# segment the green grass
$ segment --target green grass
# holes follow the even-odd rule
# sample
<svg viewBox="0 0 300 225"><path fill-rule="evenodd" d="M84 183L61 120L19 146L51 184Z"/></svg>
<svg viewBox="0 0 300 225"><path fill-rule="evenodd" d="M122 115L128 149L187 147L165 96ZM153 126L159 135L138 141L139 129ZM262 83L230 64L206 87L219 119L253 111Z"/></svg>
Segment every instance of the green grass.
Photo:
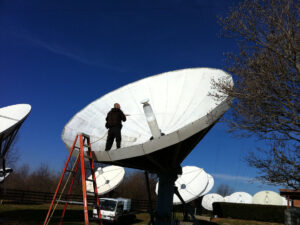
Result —
<svg viewBox="0 0 300 225"><path fill-rule="evenodd" d="M24 205L6 204L2 204L0 207L0 225L32 225L43 224L46 215L49 208L49 204L39 205ZM276 223L270 223L255 221L251 221L230 219L226 219L218 218L211 221L204 221L210 219L207 217L205 218L199 217L196 218L201 219L201 224L208 225L270 225L283 225ZM84 219L83 210L82 206L75 206L73 205L68 207L63 224L70 225L84 225ZM140 213L136 215L136 221L128 224L137 225L147 225L151 217L146 213ZM59 220L62 210L63 205L59 205L54 214L52 219L49 224L59 224ZM182 214L178 214L175 216L179 219L182 219ZM96 225L97 223L91 221L90 225Z"/></svg>

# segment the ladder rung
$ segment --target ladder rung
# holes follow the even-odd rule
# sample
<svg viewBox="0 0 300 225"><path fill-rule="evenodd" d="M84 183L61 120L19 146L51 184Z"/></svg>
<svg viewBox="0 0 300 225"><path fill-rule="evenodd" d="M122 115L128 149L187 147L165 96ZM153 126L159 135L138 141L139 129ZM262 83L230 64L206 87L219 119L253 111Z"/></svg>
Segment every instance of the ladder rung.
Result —
<svg viewBox="0 0 300 225"><path fill-rule="evenodd" d="M86 190L87 195L92 196L90 195L95 195L95 192L91 191L93 192L87 191Z"/></svg>
<svg viewBox="0 0 300 225"><path fill-rule="evenodd" d="M90 149L90 147L88 145L84 144L83 147L86 147ZM81 148L77 146L73 146L75 147L74 148L79 149Z"/></svg>
<svg viewBox="0 0 300 225"><path fill-rule="evenodd" d="M94 180L90 179L86 179L86 181L95 182Z"/></svg>
<svg viewBox="0 0 300 225"><path fill-rule="evenodd" d="M83 133L81 133L82 136L86 138L90 138L91 137L87 134Z"/></svg>
<svg viewBox="0 0 300 225"><path fill-rule="evenodd" d="M74 172L76 171L70 170L65 170L65 172L75 173Z"/></svg>

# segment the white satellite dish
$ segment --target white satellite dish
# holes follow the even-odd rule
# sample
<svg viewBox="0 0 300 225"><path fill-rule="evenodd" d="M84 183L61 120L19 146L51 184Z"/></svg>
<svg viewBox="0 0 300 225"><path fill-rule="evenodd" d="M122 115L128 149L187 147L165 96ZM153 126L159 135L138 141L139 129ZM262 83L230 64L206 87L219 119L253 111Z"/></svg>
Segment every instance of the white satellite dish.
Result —
<svg viewBox="0 0 300 225"><path fill-rule="evenodd" d="M31 110L31 106L27 104L16 104L18 105L13 105L1 108L0 109L0 135L3 135L4 138L10 134L8 133L13 132L13 131L17 125L23 122L30 112Z"/></svg>
<svg viewBox="0 0 300 225"><path fill-rule="evenodd" d="M224 202L230 202L230 196L225 196L224 198Z"/></svg>
<svg viewBox="0 0 300 225"><path fill-rule="evenodd" d="M99 167L95 173L97 186L97 190L99 195L102 195L107 193L111 191L117 187L122 181L124 177L125 173L125 172L124 168L117 166L108 166L103 168ZM92 192L94 192L93 183L90 181L86 181L86 185L87 191ZM92 175L91 175L87 178L92 181Z"/></svg>
<svg viewBox="0 0 300 225"><path fill-rule="evenodd" d="M78 132L90 135L94 153L94 157L96 161L119 165L134 168L157 172L161 171L154 162L144 155L156 154L159 150L169 157L160 157L154 161L163 166L169 167L168 163L165 159L170 157L170 161L175 162L171 159L170 154L167 148L183 142L191 142L191 136L194 140L188 146L180 149L180 154L174 155L176 164L180 164L186 156L209 130L220 117L225 113L229 106L226 97L222 101L218 101L208 94L217 92L212 86L212 80L226 79L233 84L232 77L224 71L218 69L204 68L195 68L174 71L161 74L143 79L124 86L97 99L75 115L65 126L62 134L62 138L69 151ZM122 111L131 115L124 124L122 130L122 144L120 149L114 149L104 152L107 135L107 130L105 127L105 119L109 110L116 102L120 103ZM141 101L145 99L149 100L147 104L151 104L159 129L166 135L149 140L152 135L149 125L149 118L146 119ZM132 161L133 156L140 159Z"/></svg>
<svg viewBox="0 0 300 225"><path fill-rule="evenodd" d="M236 192L230 195L231 196L226 196L225 198L225 202L238 203L246 203L251 204L252 202L252 196L249 194L245 192Z"/></svg>
<svg viewBox="0 0 300 225"><path fill-rule="evenodd" d="M212 203L213 204L215 202L224 202L224 198L221 195L214 193L210 194L208 194L203 197L202 202L202 206L206 209L212 211L213 209Z"/></svg>
<svg viewBox="0 0 300 225"><path fill-rule="evenodd" d="M178 189L178 191L185 203L192 201L200 196L200 194L204 191L207 186L208 182L208 177L204 170L195 166L186 166L182 168L182 175L179 175L178 179L175 181L175 185ZM176 205L182 204L182 203L175 193L173 199L173 204ZM159 181L156 185L156 193L158 193L158 191Z"/></svg>
<svg viewBox="0 0 300 225"><path fill-rule="evenodd" d="M2 182L11 174L12 170L11 168L5 168L5 171L2 170L4 169L0 169L0 184Z"/></svg>
<svg viewBox="0 0 300 225"><path fill-rule="evenodd" d="M27 104L16 104L18 105L13 105L1 108L0 109L0 158L2 165L2 169L4 175L3 180L6 176L6 172L7 172L5 164L5 157L18 131L22 124L29 114L31 110L31 106Z"/></svg>
<svg viewBox="0 0 300 225"><path fill-rule="evenodd" d="M126 85L101 97L88 105L74 116L65 126L61 137L69 151L77 134L84 133L91 137L93 156L94 160L103 163L144 170L158 174L160 181L157 204L157 221L161 221L166 215L170 217L174 190L174 183L181 170L180 164L209 131L228 109L232 99L219 92L212 83L222 80L233 87L233 81L231 75L219 69L203 68L193 68L168 72L146 78ZM113 107L114 103L120 103L122 109L125 114L130 114L122 129L122 139L121 148L117 149L113 146L112 150L105 151L107 132L105 125L107 113ZM216 99L212 94L218 94L224 97L220 99Z"/></svg>
<svg viewBox="0 0 300 225"><path fill-rule="evenodd" d="M209 174L207 172L208 179L208 183L205 189L200 195L201 196L203 196L210 192L214 185L214 181L213 177Z"/></svg>
<svg viewBox="0 0 300 225"><path fill-rule="evenodd" d="M278 194L276 192L270 191L260 191L253 196L252 201L253 204L257 204L272 205L282 205L282 197Z"/></svg>

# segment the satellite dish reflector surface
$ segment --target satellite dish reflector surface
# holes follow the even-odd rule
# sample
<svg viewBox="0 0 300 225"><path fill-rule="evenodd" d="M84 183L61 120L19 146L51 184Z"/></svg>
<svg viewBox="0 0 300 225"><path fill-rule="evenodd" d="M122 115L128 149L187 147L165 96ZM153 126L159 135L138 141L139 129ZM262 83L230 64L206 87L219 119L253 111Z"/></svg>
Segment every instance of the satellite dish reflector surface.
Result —
<svg viewBox="0 0 300 225"><path fill-rule="evenodd" d="M2 172L4 172L3 179L3 181L6 176L6 174L5 157L18 131L22 124L29 114L31 110L31 106L27 104L16 104L18 105L13 105L1 108L0 109L0 158L1 162Z"/></svg>
<svg viewBox="0 0 300 225"><path fill-rule="evenodd" d="M206 209L212 211L213 209L212 203L213 204L215 202L224 202L224 198L221 195L214 193L210 194L208 194L203 197L202 202L202 206Z"/></svg>
<svg viewBox="0 0 300 225"><path fill-rule="evenodd" d="M133 168L141 169L156 173L164 169L168 170L171 167L176 168L212 127L215 123L227 110L229 106L226 96L221 100L217 100L208 93L218 93L212 86L212 81L216 81L222 79L226 80L233 85L232 77L224 71L218 69L204 68L194 68L192 69L185 69L164 73L146 78L126 85L101 97L88 105L74 116L65 126L62 134L62 138L69 151L77 133L84 133L90 135L95 160L101 162ZM116 102L120 103L122 111L126 114L131 114L123 124L122 133L122 141L120 149L115 149L115 144L110 151L104 151L107 137L107 130L105 127L106 117L108 112ZM146 100L151 106L159 128L165 135L148 140L153 136L149 128L147 120L141 102Z"/></svg>
<svg viewBox="0 0 300 225"><path fill-rule="evenodd" d="M207 172L208 182L208 183L205 189L200 195L201 196L205 195L210 192L214 185L214 181L213 177L209 174Z"/></svg>
<svg viewBox="0 0 300 225"><path fill-rule="evenodd" d="M26 119L31 110L31 106L27 104L16 104L18 105L13 105L1 108L0 109L0 133L1 137L5 138L5 137L9 136L10 133L13 132L16 127Z"/></svg>
<svg viewBox="0 0 300 225"><path fill-rule="evenodd" d="M178 191L181 196L185 202L186 203L190 202L199 197L202 192L204 191L207 186L208 182L208 177L204 170L195 166L186 166L182 168L182 175L179 175L178 179L175 181L175 185L178 189ZM173 196L173 204L176 205L182 204L182 203L175 193ZM157 183L156 186L156 193L158 193L158 187L159 183Z"/></svg>
<svg viewBox="0 0 300 225"><path fill-rule="evenodd" d="M273 205L281 205L283 204L281 196L275 192L271 191L262 191L257 193L253 196L252 203L255 204Z"/></svg>
<svg viewBox="0 0 300 225"><path fill-rule="evenodd" d="M230 196L225 196L224 198L224 202L230 202Z"/></svg>
<svg viewBox="0 0 300 225"><path fill-rule="evenodd" d="M95 173L97 186L97 190L99 195L102 195L107 193L111 191L117 187L122 181L124 177L125 173L125 172L124 168L117 166L108 166L103 168L99 167ZM94 192L93 183L90 181L86 181L86 185L87 191L92 192ZM92 181L92 175L91 175L87 178Z"/></svg>
<svg viewBox="0 0 300 225"><path fill-rule="evenodd" d="M230 195L231 196L226 196L225 199L226 202L237 203L248 203L248 204L252 203L252 196L249 194L245 192L236 192Z"/></svg>

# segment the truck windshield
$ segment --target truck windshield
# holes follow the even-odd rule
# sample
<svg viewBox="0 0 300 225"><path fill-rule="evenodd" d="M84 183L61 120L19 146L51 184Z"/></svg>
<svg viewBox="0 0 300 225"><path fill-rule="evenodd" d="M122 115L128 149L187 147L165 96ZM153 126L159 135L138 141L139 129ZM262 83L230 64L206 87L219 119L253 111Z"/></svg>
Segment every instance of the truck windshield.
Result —
<svg viewBox="0 0 300 225"><path fill-rule="evenodd" d="M111 211L115 211L116 206L117 202L115 201L110 200L106 200L100 199L100 209L103 210Z"/></svg>

